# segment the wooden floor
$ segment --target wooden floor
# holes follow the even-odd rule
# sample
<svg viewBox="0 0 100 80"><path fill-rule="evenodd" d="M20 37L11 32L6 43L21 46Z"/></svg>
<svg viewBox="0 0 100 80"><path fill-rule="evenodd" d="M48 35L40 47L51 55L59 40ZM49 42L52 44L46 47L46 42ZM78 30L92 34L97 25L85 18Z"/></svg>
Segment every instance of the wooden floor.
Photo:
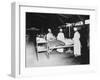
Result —
<svg viewBox="0 0 100 80"><path fill-rule="evenodd" d="M44 66L56 66L71 65L77 65L81 63L74 57L73 53L70 53L67 51L63 53L60 53L55 50L54 50L48 57L47 52L42 52L38 54L38 60L37 62L36 51L33 43L26 43L26 67L32 67L39 66L37 67Z"/></svg>

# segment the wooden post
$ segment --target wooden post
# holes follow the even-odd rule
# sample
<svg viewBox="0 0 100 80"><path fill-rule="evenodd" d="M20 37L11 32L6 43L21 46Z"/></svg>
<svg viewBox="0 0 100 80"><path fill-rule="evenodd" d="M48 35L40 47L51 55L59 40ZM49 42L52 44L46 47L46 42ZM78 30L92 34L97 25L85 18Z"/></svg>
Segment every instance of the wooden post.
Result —
<svg viewBox="0 0 100 80"><path fill-rule="evenodd" d="M69 27L69 39L70 37L70 25Z"/></svg>

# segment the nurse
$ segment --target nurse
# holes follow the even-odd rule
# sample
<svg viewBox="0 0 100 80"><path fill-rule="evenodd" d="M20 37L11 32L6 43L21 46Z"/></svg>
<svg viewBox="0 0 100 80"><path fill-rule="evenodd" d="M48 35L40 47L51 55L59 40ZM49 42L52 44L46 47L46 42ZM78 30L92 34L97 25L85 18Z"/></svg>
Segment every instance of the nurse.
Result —
<svg viewBox="0 0 100 80"><path fill-rule="evenodd" d="M77 29L78 28L74 28L74 32L75 31L73 40L74 42L74 53L75 57L80 56L81 56L81 45L80 38L80 34Z"/></svg>
<svg viewBox="0 0 100 80"><path fill-rule="evenodd" d="M57 40L61 40L59 41L65 42L65 37L62 29L58 30L60 31L57 36Z"/></svg>
<svg viewBox="0 0 100 80"><path fill-rule="evenodd" d="M49 27L47 37L47 41L51 41L56 39L55 38L52 33L51 29Z"/></svg>
<svg viewBox="0 0 100 80"><path fill-rule="evenodd" d="M60 31L57 36L57 40L59 40L65 43L65 37L62 29L58 30ZM63 52L65 50L62 48L56 50L59 52Z"/></svg>
<svg viewBox="0 0 100 80"><path fill-rule="evenodd" d="M47 37L47 41L50 42L48 41L52 41L56 39L53 34L50 28L48 29L48 33L46 37ZM50 50L48 46L48 52L47 51L48 55L52 52L52 50L51 48ZM49 44L48 44L49 46L51 45Z"/></svg>

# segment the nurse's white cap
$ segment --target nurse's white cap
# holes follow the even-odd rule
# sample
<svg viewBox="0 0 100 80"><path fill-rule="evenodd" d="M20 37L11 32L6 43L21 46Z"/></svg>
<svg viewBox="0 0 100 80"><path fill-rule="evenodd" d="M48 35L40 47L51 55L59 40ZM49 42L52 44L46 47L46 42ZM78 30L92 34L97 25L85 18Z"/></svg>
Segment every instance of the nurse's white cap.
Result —
<svg viewBox="0 0 100 80"><path fill-rule="evenodd" d="M74 29L74 31L77 31L78 30L75 26Z"/></svg>

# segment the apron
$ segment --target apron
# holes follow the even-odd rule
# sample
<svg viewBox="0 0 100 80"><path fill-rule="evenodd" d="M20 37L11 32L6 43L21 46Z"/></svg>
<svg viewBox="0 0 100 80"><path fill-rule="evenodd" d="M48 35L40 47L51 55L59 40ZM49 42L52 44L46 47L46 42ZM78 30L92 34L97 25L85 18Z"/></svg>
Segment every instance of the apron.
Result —
<svg viewBox="0 0 100 80"><path fill-rule="evenodd" d="M58 40L59 40L63 42L64 42L65 39L64 34L65 33L60 32L59 34L58 32L57 39Z"/></svg>
<svg viewBox="0 0 100 80"><path fill-rule="evenodd" d="M59 34L58 32L57 39L58 40L59 40L63 42L65 42L65 40L64 33L60 32ZM56 50L59 52L63 52L65 50L62 48Z"/></svg>
<svg viewBox="0 0 100 80"><path fill-rule="evenodd" d="M47 39L48 41L52 41L54 38L53 34L52 33L48 33L47 35Z"/></svg>
<svg viewBox="0 0 100 80"><path fill-rule="evenodd" d="M77 56L81 56L81 45L80 40L80 36L79 32L75 32L74 37L73 41L74 39L74 55Z"/></svg>

